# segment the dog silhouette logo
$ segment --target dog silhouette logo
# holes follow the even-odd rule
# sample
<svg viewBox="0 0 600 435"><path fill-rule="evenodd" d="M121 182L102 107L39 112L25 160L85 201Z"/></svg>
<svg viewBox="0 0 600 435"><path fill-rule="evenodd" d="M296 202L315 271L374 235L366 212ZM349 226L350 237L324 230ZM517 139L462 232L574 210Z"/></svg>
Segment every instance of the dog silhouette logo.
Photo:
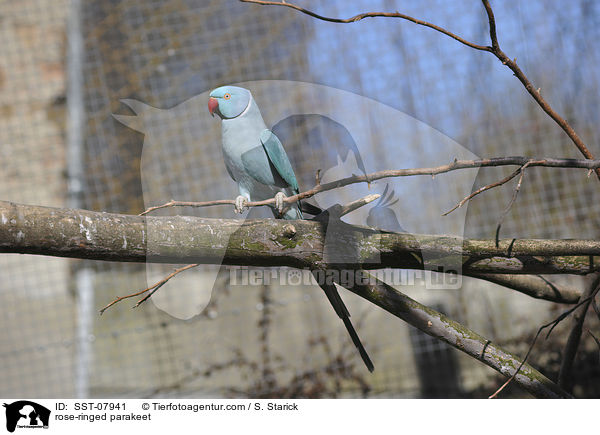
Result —
<svg viewBox="0 0 600 435"><path fill-rule="evenodd" d="M16 428L48 428L51 411L45 407L37 403L30 401L22 400L8 404L4 404L6 416L6 427L9 432L14 432Z"/></svg>

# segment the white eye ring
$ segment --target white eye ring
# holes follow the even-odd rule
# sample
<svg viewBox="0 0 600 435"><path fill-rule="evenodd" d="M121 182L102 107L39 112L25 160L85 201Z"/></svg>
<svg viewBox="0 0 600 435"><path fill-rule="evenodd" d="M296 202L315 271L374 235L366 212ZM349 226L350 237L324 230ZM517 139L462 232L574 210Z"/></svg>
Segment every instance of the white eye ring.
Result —
<svg viewBox="0 0 600 435"><path fill-rule="evenodd" d="M232 97L231 96L229 93L225 93L227 94L224 94L223 98L226 100L228 100Z"/></svg>

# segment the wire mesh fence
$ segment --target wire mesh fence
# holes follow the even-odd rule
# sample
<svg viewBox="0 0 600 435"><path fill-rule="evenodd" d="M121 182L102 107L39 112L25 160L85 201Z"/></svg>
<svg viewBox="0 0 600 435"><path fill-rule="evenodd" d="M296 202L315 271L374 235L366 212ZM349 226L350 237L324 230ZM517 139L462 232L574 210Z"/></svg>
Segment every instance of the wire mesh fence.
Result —
<svg viewBox="0 0 600 435"><path fill-rule="evenodd" d="M395 19L371 19L345 25L322 22L283 7L261 7L232 0L82 0L24 0L0 3L0 29L4 43L0 49L0 199L56 207L72 206L110 212L135 213L173 198L183 200L233 199L238 193L223 164L219 122L206 111L207 92L218 86L237 82L251 88L269 126L282 138L302 187L313 187L317 170L330 179L376 170L444 164L461 157L520 155L540 157L580 157L565 135L540 109L509 70L488 53L474 51L439 33ZM377 368L369 375L323 294L315 285L280 285L280 277L293 272L283 268L270 283L236 285L232 279L252 271L205 265L174 278L149 302L132 311L128 300L98 316L97 311L115 298L146 287L177 267L57 259L48 257L0 255L0 279L0 395L16 397L193 396L308 397L480 397L498 387L501 378L490 369L419 332L347 291L342 296ZM500 42L557 110L564 115L597 155L598 62L599 5L585 0L569 3L513 0L494 4ZM452 232L469 237L493 238L497 221L512 197L514 184L488 191L446 221L440 216L472 189L502 178L513 169L491 168L433 180L413 177L353 189L313 200L320 206L352 200L366 192L387 193L395 208L398 226L410 232ZM502 224L501 237L554 238L598 238L600 203L594 178L580 170L529 168L516 203ZM558 307L493 285L465 278L460 289L426 290L419 279L402 283L402 290L522 355L538 326L553 317ZM346 17L369 10L396 10L435 23L478 43L487 44L487 19L478 2L302 1L326 16ZM597 398L599 373L593 339L584 335L580 365L582 394ZM554 341L540 347L534 359L546 374L553 374L566 330L558 326ZM166 209L155 214L185 214L208 217L236 218L232 207ZM68 144L79 127L82 139L77 150ZM253 209L248 217L270 217L268 210ZM71 109L82 116L80 124L73 124ZM354 223L366 224L367 207ZM581 278L567 277L566 282L580 286ZM83 43L79 52L72 47L78 39Z"/></svg>

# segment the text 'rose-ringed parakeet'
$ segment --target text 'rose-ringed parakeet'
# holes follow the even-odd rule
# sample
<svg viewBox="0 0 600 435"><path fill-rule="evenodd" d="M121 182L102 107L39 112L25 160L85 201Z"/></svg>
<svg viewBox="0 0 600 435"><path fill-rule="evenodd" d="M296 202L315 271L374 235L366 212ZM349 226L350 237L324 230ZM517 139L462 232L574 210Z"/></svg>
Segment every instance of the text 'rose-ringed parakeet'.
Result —
<svg viewBox="0 0 600 435"><path fill-rule="evenodd" d="M235 210L242 214L247 201L259 201L275 197L277 203L273 209L274 217L291 220L304 218L299 203L291 204L284 212L284 197L299 193L297 180L289 159L279 139L266 126L259 109L249 90L233 86L223 86L212 91L207 105L211 115L217 114L222 120L222 145L225 164L229 174L238 185L240 195L236 199ZM321 286L339 317L342 319L368 370L373 371L374 367L349 319L349 313L334 284L322 284Z"/></svg>

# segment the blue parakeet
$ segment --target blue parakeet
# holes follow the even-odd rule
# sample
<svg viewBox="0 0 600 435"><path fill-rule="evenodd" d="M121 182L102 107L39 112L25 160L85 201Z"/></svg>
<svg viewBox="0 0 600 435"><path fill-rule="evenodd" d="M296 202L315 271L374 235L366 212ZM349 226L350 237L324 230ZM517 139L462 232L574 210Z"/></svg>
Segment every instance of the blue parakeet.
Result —
<svg viewBox="0 0 600 435"><path fill-rule="evenodd" d="M241 214L247 201L258 201L275 197L276 204L273 210L275 217L291 220L303 218L300 202L290 205L284 210L284 197L299 193L298 183L289 159L278 137L267 128L258 107L249 90L233 86L223 86L211 91L208 103L208 108L211 115L217 114L222 120L222 146L225 165L231 178L237 182L240 195L236 199L235 210ZM374 367L349 318L349 313L334 284L322 284L322 288L337 314L343 321L368 370L373 371Z"/></svg>
<svg viewBox="0 0 600 435"><path fill-rule="evenodd" d="M276 217L287 219L303 219L299 204L293 204L284 212L283 207L283 198L298 193L298 184L289 159L280 141L266 126L260 112L249 90L233 86L224 86L213 90L210 94L208 106L211 114L218 114L222 119L222 143L224 160L228 173L238 185L240 195L236 199L236 210L239 214L244 211L246 201L257 201L275 197L276 205L273 211Z"/></svg>

